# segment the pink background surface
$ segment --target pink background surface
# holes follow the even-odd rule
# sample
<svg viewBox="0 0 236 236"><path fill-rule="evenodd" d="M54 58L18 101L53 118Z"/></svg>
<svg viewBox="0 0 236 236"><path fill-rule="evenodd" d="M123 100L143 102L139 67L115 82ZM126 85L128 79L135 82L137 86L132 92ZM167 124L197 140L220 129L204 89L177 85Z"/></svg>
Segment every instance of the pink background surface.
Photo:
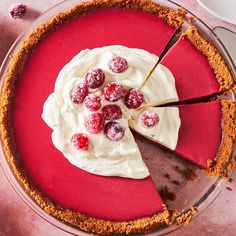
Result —
<svg viewBox="0 0 236 236"><path fill-rule="evenodd" d="M64 232L50 224L41 218L25 204L15 192L7 180L1 168L0 171L0 236L11 235L22 236L20 235L35 236L43 235L52 236L69 236L69 234ZM224 235L230 236L236 235L236 172L233 176L233 183L226 183L226 186L232 188L232 191L226 190L225 186L221 194L213 204L186 227L182 227L179 231L169 234L173 236L182 235L194 235L192 236L211 235L217 236ZM28 13L24 18L17 20L10 19L8 15L7 10L11 3L16 2L11 0L0 0L0 63L1 63L10 47L18 36L37 16L50 7L62 1L59 0L38 1L28 0L20 1L27 5L29 9ZM207 13L201 6L197 4L196 0L174 0L191 11L199 17L212 28L216 26L223 26L236 32L236 26L222 21Z"/></svg>

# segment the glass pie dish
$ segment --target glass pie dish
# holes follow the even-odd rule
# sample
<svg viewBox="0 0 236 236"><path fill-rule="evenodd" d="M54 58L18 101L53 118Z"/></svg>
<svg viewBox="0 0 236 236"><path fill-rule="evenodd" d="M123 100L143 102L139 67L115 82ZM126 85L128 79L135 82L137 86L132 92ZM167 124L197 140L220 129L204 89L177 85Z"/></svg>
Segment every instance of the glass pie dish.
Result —
<svg viewBox="0 0 236 236"><path fill-rule="evenodd" d="M174 155L161 149L155 145L144 141L141 137L137 136L136 139L143 154L143 157L150 171L157 188L160 190L167 186L169 191L175 194L171 201L167 201L170 209L177 209L182 212L185 212L189 210L189 206L196 206L199 210L198 214L202 212L210 203L214 201L220 192L223 185L223 180L219 178L210 179L205 176L204 171L199 169L190 163L180 159ZM1 162L6 175L14 188L25 202L42 217L51 223L68 232L79 235L83 234L81 231L62 222L61 222L45 213L24 191L13 174L2 152L1 155ZM41 16L19 37L12 47L3 63L1 70L1 77L3 79L8 67L10 56L18 48L21 43L33 30L53 16L58 13L68 9L78 2L73 0L69 2L65 1L50 9ZM196 19L195 25L204 32L205 36L210 39L213 43L224 56L226 61L231 68L235 78L235 69L229 56L224 47L211 30L202 22L198 19ZM173 227L160 227L153 233L157 235L165 234L179 227ZM158 1L158 2L171 8L177 8L179 6L169 1ZM192 180L186 177L186 173L193 173L197 176ZM228 94L229 98L233 100L235 99L233 94ZM155 152L156 159L151 158ZM188 26L188 22L183 27L185 28ZM189 17L193 16L190 12ZM1 83L4 81L1 78ZM173 43L175 39L171 42Z"/></svg>

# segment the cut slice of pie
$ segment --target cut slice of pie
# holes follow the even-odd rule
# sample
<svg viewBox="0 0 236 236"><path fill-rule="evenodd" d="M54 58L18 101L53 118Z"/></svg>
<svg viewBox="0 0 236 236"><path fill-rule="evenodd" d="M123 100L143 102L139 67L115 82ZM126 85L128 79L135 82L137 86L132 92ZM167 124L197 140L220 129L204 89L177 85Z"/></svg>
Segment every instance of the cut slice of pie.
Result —
<svg viewBox="0 0 236 236"><path fill-rule="evenodd" d="M209 97L230 90L234 84L234 80L228 67L217 49L208 41L201 34L195 27L190 27L168 51L159 63L152 74L142 87L144 94L151 86L152 90L152 96L146 98L148 104L158 105L163 103L158 102L158 94L164 90L159 85L160 81L170 81L174 79L178 97L169 94L169 102L174 102L176 101L183 102L191 100L198 100L205 97Z"/></svg>
<svg viewBox="0 0 236 236"><path fill-rule="evenodd" d="M171 107L161 107L143 108L133 113L133 118L130 122L130 127L147 138L164 146L173 151L182 157L192 162L214 174L221 175L225 167L230 158L234 140L233 136L235 129L234 119L236 106L232 101L225 100L211 102L182 105ZM155 112L159 118L158 124L150 128L143 126L141 116L148 110Z"/></svg>

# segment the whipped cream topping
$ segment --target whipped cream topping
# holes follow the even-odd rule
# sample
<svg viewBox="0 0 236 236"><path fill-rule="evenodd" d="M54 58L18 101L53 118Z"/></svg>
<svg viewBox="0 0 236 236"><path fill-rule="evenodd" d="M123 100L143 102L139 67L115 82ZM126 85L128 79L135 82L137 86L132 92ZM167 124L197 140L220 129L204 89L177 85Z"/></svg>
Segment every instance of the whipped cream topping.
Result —
<svg viewBox="0 0 236 236"><path fill-rule="evenodd" d="M61 71L56 81L55 87L55 91L56 91L66 84L60 81L66 79L71 82L71 78L76 78L76 82L83 81L84 77L88 70L94 67L102 69L105 74L106 83L113 81L119 81L119 83L131 88L139 88L144 82L149 73L152 69L158 60L157 56L148 52L144 50L115 45L116 46L109 46L97 48L91 50L87 49L83 50L70 61ZM114 73L108 66L108 61L114 56L119 56L124 57L127 61L129 66L127 70L121 73Z"/></svg>
<svg viewBox="0 0 236 236"><path fill-rule="evenodd" d="M152 107L148 108L142 108L138 110L134 111L133 109L132 114L132 119L129 120L129 125L132 129L150 139L163 145L172 150L176 148L178 140L178 134L181 123L179 115L179 109L176 107ZM146 110L151 110L158 114L159 118L159 122L153 127L147 128L143 127L140 121L140 115Z"/></svg>
<svg viewBox="0 0 236 236"><path fill-rule="evenodd" d="M172 102L175 102L179 100L175 85L175 80L173 76L173 75L168 68L161 64L159 64L155 69L151 75L144 83L141 88L142 93L143 92L145 100L144 101L146 105L151 106L155 106Z"/></svg>
<svg viewBox="0 0 236 236"><path fill-rule="evenodd" d="M140 179L147 177L150 173L143 161L138 147L130 130L128 121L135 115L125 105L123 99L116 102L108 102L103 98L101 88L89 91L100 96L102 105L115 104L121 107L123 114L122 118L116 121L125 129L124 137L118 141L113 141L107 138L102 131L97 134L92 134L88 132L85 126L85 117L91 112L85 108L84 104L76 104L71 101L70 92L73 87L80 82L84 82L84 75L93 67L102 69L105 74L105 81L104 85L112 81L118 82L130 88L140 88L144 83L145 98L148 101L157 97L151 98L152 88L152 83L145 81L149 73L159 58L143 50L129 48L122 46L105 46L107 47L97 48L91 50L87 49L82 51L76 56L61 70L56 81L54 91L48 98L44 105L43 110L42 117L49 127L53 128L52 141L56 148L61 151L66 158L74 165L91 173L106 176L116 176ZM88 150L74 150L70 143L70 138L76 133L85 133L89 138L89 146ZM120 56L125 58L128 62L128 69L121 73L114 73L108 67L108 61L114 56ZM163 139L165 144L173 146L172 140ZM164 122L164 131L169 129L165 127L170 125L171 119L168 123ZM162 99L161 95L156 99L160 99L165 102L165 95ZM163 132L160 128L154 132ZM165 86L165 85L157 83L157 86ZM142 130L144 136L147 130ZM171 115L178 115L176 112ZM175 86L171 81L171 86ZM160 133L157 138L161 135Z"/></svg>

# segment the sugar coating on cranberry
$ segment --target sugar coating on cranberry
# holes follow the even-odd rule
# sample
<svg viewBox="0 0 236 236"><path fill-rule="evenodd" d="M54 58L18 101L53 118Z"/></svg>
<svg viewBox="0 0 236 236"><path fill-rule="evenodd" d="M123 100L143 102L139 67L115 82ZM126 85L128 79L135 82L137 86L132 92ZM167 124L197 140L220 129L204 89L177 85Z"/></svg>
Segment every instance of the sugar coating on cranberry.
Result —
<svg viewBox="0 0 236 236"><path fill-rule="evenodd" d="M83 103L84 100L88 93L88 88L86 84L84 83L80 83L78 84L71 89L70 97L71 97L72 102L79 104Z"/></svg>
<svg viewBox="0 0 236 236"><path fill-rule="evenodd" d="M104 119L102 114L100 113L92 113L88 115L85 120L85 124L86 128L90 133L95 134L99 133L103 129L104 123Z"/></svg>
<svg viewBox="0 0 236 236"><path fill-rule="evenodd" d="M97 68L91 68L87 73L85 76L85 82L89 88L94 89L98 88L98 87L102 86L103 82L104 84L105 79L105 75L103 71L101 70L103 69Z"/></svg>
<svg viewBox="0 0 236 236"><path fill-rule="evenodd" d="M125 131L118 122L117 122L111 121L113 122L109 122L105 125L104 130L104 132L107 138L111 139L109 140L117 141L121 140L123 138Z"/></svg>
<svg viewBox="0 0 236 236"><path fill-rule="evenodd" d="M101 98L98 96L94 94L90 94L86 96L84 102L86 108L91 111L96 111L100 109L101 105Z"/></svg>
<svg viewBox="0 0 236 236"><path fill-rule="evenodd" d="M108 63L108 65L109 69L116 73L121 73L127 70L128 68L128 63L126 59L122 57L118 56L113 56L111 60Z"/></svg>
<svg viewBox="0 0 236 236"><path fill-rule="evenodd" d="M26 5L25 5L21 3L15 3L11 4L11 5L8 10L10 17L14 19L20 18L25 14L27 9Z"/></svg>
<svg viewBox="0 0 236 236"><path fill-rule="evenodd" d="M122 116L122 112L121 108L117 105L113 104L115 105L105 105L102 109L102 113L105 120L117 120L121 118Z"/></svg>
<svg viewBox="0 0 236 236"><path fill-rule="evenodd" d="M89 140L86 134L80 133L76 133L78 134L74 134L71 138L70 143L72 147L76 150L87 150L89 145Z"/></svg>
<svg viewBox="0 0 236 236"><path fill-rule="evenodd" d="M157 113L152 110L148 110L144 111L140 116L140 120L141 124L144 128L151 128L157 125L159 121L159 117Z"/></svg>
<svg viewBox="0 0 236 236"><path fill-rule="evenodd" d="M136 108L140 107L144 100L144 97L142 92L138 89L133 89L128 92L128 93L125 97L125 104L128 108L132 109L136 109Z"/></svg>
<svg viewBox="0 0 236 236"><path fill-rule="evenodd" d="M127 92L125 87L121 84L115 82L111 82L111 83L106 84L103 89L103 94L106 100L111 102L115 102L117 101L126 95Z"/></svg>

